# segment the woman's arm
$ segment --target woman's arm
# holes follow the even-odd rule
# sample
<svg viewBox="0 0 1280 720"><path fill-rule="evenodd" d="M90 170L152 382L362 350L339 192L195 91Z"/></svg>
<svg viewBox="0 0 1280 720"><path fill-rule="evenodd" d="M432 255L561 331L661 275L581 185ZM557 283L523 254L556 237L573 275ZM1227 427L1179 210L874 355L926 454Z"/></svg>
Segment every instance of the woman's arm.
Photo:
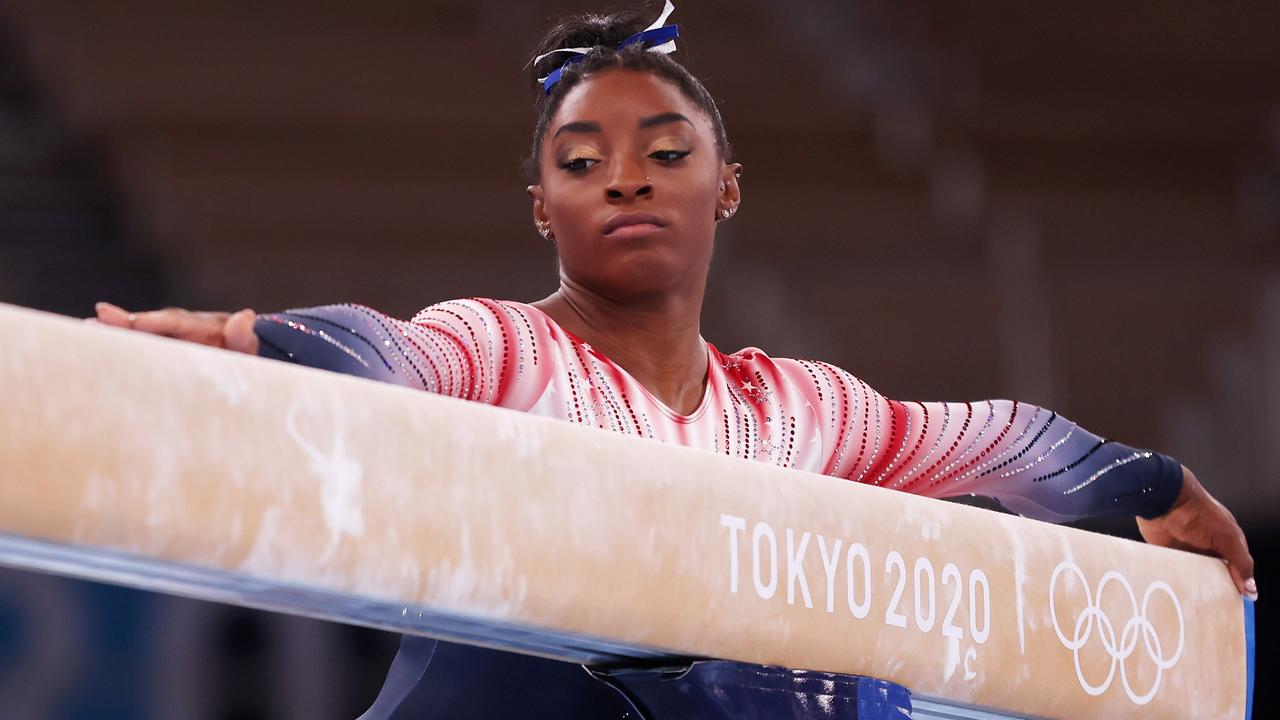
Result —
<svg viewBox="0 0 1280 720"><path fill-rule="evenodd" d="M1052 411L1029 404L1000 400L970 403L904 402L887 399L848 373L828 365L814 363L826 373L836 394L824 405L839 432L830 436L829 474L933 497L972 494L995 498L1007 508L1025 516L1056 522L1106 516L1138 516L1141 531L1148 542L1213 554L1227 560L1240 592L1257 594L1252 584L1253 562L1239 526L1229 512L1206 492L1194 475L1174 459L1156 452L1133 448L1096 435Z"/></svg>
<svg viewBox="0 0 1280 720"><path fill-rule="evenodd" d="M98 321L110 325L299 364L468 399L479 399L489 355L488 343L478 338L463 339L446 321L406 322L357 304L341 304L263 314L247 309L234 313L197 311L174 308L133 313L102 301L95 306ZM468 319L454 312L464 328Z"/></svg>
<svg viewBox="0 0 1280 720"><path fill-rule="evenodd" d="M534 404L550 380L544 352L540 361L534 323L518 309L500 301L476 298L441 302L424 309L407 322L360 305L340 304L260 315L254 324L262 356L390 383L447 396L525 411Z"/></svg>
<svg viewBox="0 0 1280 720"><path fill-rule="evenodd" d="M400 320L362 305L339 304L256 315L249 309L236 313L191 311L174 308L133 314L105 302L97 305L98 322L249 353L305 366L328 370L483 403L524 409L535 400L549 376L539 371L533 324L515 309L494 300L471 299L442 302L426 308L409 321Z"/></svg>
<svg viewBox="0 0 1280 720"><path fill-rule="evenodd" d="M258 315L254 330L260 341L259 356L432 392L471 399L473 369L480 361L478 354L462 346L451 335L426 329L359 305L337 304Z"/></svg>

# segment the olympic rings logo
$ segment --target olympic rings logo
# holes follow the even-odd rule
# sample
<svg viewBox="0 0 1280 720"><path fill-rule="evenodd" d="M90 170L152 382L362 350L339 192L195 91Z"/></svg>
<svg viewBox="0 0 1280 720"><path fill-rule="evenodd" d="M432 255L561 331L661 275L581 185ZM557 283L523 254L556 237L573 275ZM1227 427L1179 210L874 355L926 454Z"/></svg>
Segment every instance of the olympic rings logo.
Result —
<svg viewBox="0 0 1280 720"><path fill-rule="evenodd" d="M1162 581L1153 582L1145 591L1140 608L1134 590L1120 573L1111 570L1104 574L1095 591L1091 591L1082 570L1071 561L1063 561L1055 568L1050 581L1049 606L1055 632L1064 646L1073 652L1076 672L1083 689L1091 696L1101 695L1111 686L1118 666L1121 682L1128 696L1135 704L1144 705L1154 697L1160 685L1163 672L1171 669L1179 660L1184 650L1185 628L1183 615L1179 600L1169 585ZM1059 578L1066 571L1076 575L1085 591L1086 607L1076 618L1072 634L1069 638L1060 625L1056 611L1054 595ZM1177 650L1167 657L1155 626L1146 618L1150 602L1155 592L1162 592L1168 596L1177 612L1178 622ZM1155 663L1156 673L1152 687L1143 694L1138 694L1131 685L1126 668L1126 661L1137 649L1140 637L1148 659ZM1082 669L1080 651L1092 638L1095 628L1103 648L1111 660L1105 678L1097 684L1090 682ZM1133 609L1133 615L1123 626L1118 637L1113 622L1101 609L1103 591L1114 583L1125 591Z"/></svg>

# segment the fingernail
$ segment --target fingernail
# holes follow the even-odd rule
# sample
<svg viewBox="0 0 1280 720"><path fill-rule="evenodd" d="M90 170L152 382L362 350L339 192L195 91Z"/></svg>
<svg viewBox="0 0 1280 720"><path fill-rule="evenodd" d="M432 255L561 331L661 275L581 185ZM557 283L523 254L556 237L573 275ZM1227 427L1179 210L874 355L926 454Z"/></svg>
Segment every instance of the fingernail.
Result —
<svg viewBox="0 0 1280 720"><path fill-rule="evenodd" d="M1252 600L1258 600L1258 593L1256 581L1254 578L1250 578L1245 581L1244 586L1247 596Z"/></svg>
<svg viewBox="0 0 1280 720"><path fill-rule="evenodd" d="M127 317L128 321L132 323L136 321L138 317L136 313L129 313Z"/></svg>

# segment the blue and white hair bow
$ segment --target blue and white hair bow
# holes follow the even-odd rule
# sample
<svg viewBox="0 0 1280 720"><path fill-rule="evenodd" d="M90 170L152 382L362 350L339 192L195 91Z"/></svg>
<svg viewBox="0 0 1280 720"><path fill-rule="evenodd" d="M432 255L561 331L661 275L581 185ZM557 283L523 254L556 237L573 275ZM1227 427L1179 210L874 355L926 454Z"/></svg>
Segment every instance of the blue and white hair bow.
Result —
<svg viewBox="0 0 1280 720"><path fill-rule="evenodd" d="M674 40L678 35L678 25L663 26L667 19L675 9L671 1L667 0L660 16L646 29L624 40L616 46L617 51L635 43L644 46L647 51L668 54L676 49ZM535 57L530 65L535 66L542 59L550 55L563 52L573 53L576 55L546 76L537 80L542 84L545 94L550 94L554 85L559 81L563 70L574 63L582 61L585 55L594 48L588 47L579 47L575 48L561 48Z"/></svg>

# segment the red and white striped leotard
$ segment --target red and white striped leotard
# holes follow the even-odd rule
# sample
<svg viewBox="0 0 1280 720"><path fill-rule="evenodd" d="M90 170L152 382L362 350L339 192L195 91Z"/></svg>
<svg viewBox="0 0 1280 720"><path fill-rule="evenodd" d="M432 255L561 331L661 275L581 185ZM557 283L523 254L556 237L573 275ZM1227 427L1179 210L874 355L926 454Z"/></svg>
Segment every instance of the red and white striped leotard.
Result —
<svg viewBox="0 0 1280 720"><path fill-rule="evenodd" d="M707 342L709 365L706 390L698 409L685 416L667 407L619 366L528 303L468 298L431 305L406 323L359 305L335 305L261 316L257 324L264 355L356 374L450 396L724 454L937 497L972 493L993 497L1021 514L1055 521L1109 514L1161 515L1173 502L1181 483L1181 467L1167 457L1104 440L1044 408L1006 400L971 402L903 402L887 399L849 373L827 363L771 357L754 347L726 355Z"/></svg>

